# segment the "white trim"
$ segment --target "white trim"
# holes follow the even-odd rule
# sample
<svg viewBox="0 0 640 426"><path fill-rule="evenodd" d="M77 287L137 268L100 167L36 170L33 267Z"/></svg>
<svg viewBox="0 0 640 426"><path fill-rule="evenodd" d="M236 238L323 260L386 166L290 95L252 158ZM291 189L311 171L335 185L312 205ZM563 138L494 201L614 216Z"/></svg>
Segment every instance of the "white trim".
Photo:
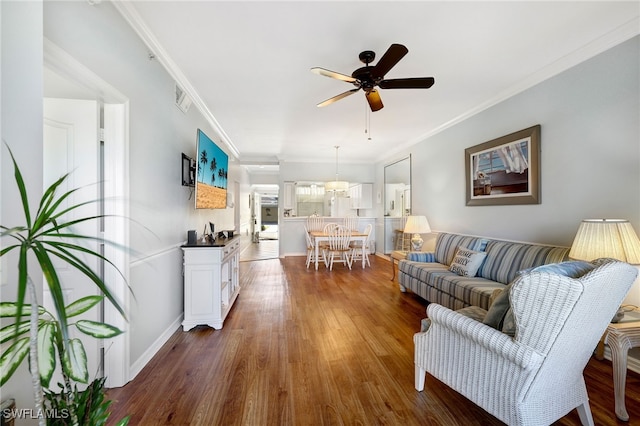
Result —
<svg viewBox="0 0 640 426"><path fill-rule="evenodd" d="M105 268L105 280L109 285L111 292L121 304L126 314L130 313L130 303L131 293L128 286L130 271L128 247L129 239L129 169L128 155L129 149L128 133L129 104L104 104L104 165L105 181L104 185L105 215L105 240L115 242L123 247L105 246L105 257L111 260L122 274L122 276L110 267ZM105 345L104 370L107 387L121 387L129 381L130 338L128 321L109 303L105 303L104 316L106 322L126 332L109 341L110 346Z"/></svg>
<svg viewBox="0 0 640 426"><path fill-rule="evenodd" d="M61 48L45 37L43 40L43 49L44 65L59 75L62 76L89 91L96 93L97 100L108 103L125 103L129 99L119 91L98 76L91 70L79 62L65 51Z"/></svg>
<svg viewBox="0 0 640 426"><path fill-rule="evenodd" d="M211 125L231 152L233 156L237 159L239 158L239 152L231 140L187 78L178 66L169 55L139 15L132 2L116 0L112 2L118 12L119 12L150 50L155 59L166 69L169 74L187 94L205 118Z"/></svg>
<svg viewBox="0 0 640 426"><path fill-rule="evenodd" d="M154 252L150 254L143 257L137 258L130 263L130 267L132 268L140 266L157 258L163 256L172 252L177 249L180 249L182 245L186 244L188 242L183 240L183 242L171 245L163 249Z"/></svg>
<svg viewBox="0 0 640 426"><path fill-rule="evenodd" d="M130 378L132 381L152 359L173 334L181 325L183 318L183 314L180 314L180 316L174 320L174 322L168 327L164 333L160 335L134 363L130 366Z"/></svg>

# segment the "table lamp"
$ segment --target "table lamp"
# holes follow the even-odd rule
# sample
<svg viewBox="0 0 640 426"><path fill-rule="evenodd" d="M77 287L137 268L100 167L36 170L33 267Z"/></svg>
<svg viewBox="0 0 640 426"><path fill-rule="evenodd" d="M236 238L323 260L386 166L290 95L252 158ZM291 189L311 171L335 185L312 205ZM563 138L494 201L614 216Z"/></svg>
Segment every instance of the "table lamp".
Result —
<svg viewBox="0 0 640 426"><path fill-rule="evenodd" d="M578 229L569 253L570 258L579 260L592 261L599 258L611 258L636 265L640 263L640 241L632 226L627 220L617 219L587 219L582 221ZM619 310L612 322L619 321L624 315L623 311Z"/></svg>
<svg viewBox="0 0 640 426"><path fill-rule="evenodd" d="M409 234L413 234L411 241L412 251L421 251L423 244L423 240L420 234L425 233L430 233L431 229L427 220L426 216L409 216L405 225L403 232Z"/></svg>

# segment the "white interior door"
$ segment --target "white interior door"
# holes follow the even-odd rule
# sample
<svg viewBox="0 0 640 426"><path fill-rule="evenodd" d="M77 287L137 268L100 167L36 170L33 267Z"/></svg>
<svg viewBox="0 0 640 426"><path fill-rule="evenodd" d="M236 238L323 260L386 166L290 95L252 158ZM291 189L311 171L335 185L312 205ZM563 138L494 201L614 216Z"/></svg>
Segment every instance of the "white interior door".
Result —
<svg viewBox="0 0 640 426"><path fill-rule="evenodd" d="M67 204L76 204L81 202L100 199L99 174L99 127L100 107L96 101L46 98L44 102L44 159L43 182L45 188L66 173L71 172L61 191L66 191L76 188L82 188L67 199ZM92 282L80 272L58 261L54 261L63 288L66 305L84 296L98 294L98 290ZM100 342L79 332L71 326L70 332L72 338L80 338L83 342L87 355L90 380L96 375L101 375L101 357ZM99 215L99 203L91 203L70 213L66 220L82 217ZM91 221L76 226L72 231L97 237L100 232L98 221ZM43 302L46 309L53 312L53 303L46 284L43 290ZM95 308L84 314L82 318L101 321L101 310ZM100 266L96 258L91 256L83 256L84 261L96 272ZM94 251L99 251L100 247L94 242L88 242L83 244Z"/></svg>

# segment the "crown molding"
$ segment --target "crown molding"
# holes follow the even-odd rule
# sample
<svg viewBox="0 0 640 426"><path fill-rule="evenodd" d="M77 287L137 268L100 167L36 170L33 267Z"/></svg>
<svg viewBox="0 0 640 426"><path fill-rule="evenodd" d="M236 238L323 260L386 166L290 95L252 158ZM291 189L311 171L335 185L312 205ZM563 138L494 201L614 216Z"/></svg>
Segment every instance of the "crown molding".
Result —
<svg viewBox="0 0 640 426"><path fill-rule="evenodd" d="M464 121L481 112L506 100L536 85L561 73L618 45L640 34L640 17L635 17L626 23L614 29L602 36L551 63L530 75L516 84L499 93L494 97L484 102L430 131L401 144L395 150L386 153L375 161L380 162L392 154L404 151L410 147Z"/></svg>
<svg viewBox="0 0 640 426"><path fill-rule="evenodd" d="M173 60L143 20L131 2L120 0L111 1L115 8L138 35L148 48L154 57L166 70L169 74L178 84L192 100L194 104L218 134L233 156L238 160L240 155L238 150L231 140L187 78L178 66Z"/></svg>

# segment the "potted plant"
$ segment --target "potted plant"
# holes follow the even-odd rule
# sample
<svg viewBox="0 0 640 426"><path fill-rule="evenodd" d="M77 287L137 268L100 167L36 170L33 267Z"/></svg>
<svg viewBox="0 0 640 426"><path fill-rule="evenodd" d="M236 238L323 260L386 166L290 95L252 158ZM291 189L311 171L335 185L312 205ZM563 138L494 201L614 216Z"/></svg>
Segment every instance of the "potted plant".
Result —
<svg viewBox="0 0 640 426"><path fill-rule="evenodd" d="M72 226L103 217L99 215L65 221L65 216L92 201L67 206L63 203L78 189L56 194L69 175L61 177L44 191L35 216L31 218L31 211L23 178L13 154L9 148L14 167L14 176L20 195L26 224L12 227L0 225L0 236L10 236L15 242L0 250L0 257L14 250L19 251L17 301L0 303L0 316L13 319L12 323L0 329L0 343L8 342L9 346L0 357L0 386L8 380L28 355L36 410L40 425L53 424L97 425L106 423L110 401L104 401L104 378L96 379L84 390L78 390L78 384L85 384L89 382L86 353L81 340L70 337L69 330L72 326L82 333L95 338L110 338L119 335L122 331L106 323L75 318L93 308L105 298L125 317L125 313L100 276L83 261L82 256L97 257L116 269L115 265L99 253L83 246L79 242L99 239L92 236L74 233ZM53 263L54 259L65 262L69 267L75 268L89 279L103 295L90 296L68 303L64 299L62 285ZM37 261L53 298L54 312L50 312L38 304L35 286L28 272L28 261L33 256ZM49 388L52 376L58 365L64 382L59 385L61 391L54 391ZM128 424L127 417L118 424ZM45 396L49 405L45 407Z"/></svg>

